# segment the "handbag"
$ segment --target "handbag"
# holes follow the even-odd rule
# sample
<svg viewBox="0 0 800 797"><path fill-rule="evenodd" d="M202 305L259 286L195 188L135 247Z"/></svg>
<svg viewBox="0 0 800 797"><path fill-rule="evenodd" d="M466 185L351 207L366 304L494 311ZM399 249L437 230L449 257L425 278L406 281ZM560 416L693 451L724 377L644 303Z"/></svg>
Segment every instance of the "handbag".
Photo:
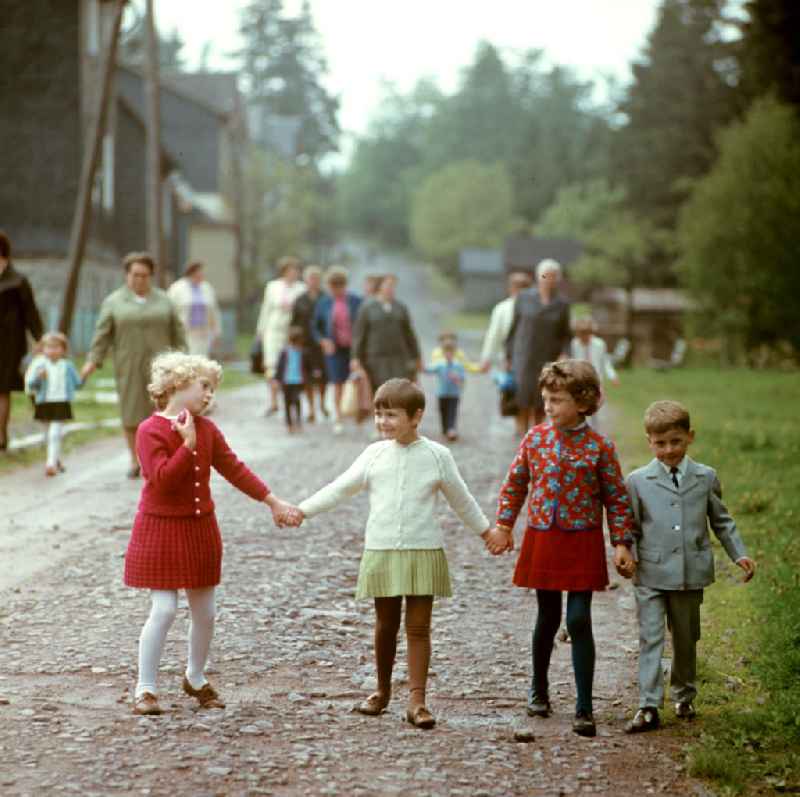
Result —
<svg viewBox="0 0 800 797"><path fill-rule="evenodd" d="M355 379L351 378L345 382L343 389L341 403L341 413L342 417L357 417L359 409L359 403L358 386Z"/></svg>
<svg viewBox="0 0 800 797"><path fill-rule="evenodd" d="M264 374L265 370L264 365L262 340L260 336L256 336L253 341L250 351L250 369L252 374Z"/></svg>

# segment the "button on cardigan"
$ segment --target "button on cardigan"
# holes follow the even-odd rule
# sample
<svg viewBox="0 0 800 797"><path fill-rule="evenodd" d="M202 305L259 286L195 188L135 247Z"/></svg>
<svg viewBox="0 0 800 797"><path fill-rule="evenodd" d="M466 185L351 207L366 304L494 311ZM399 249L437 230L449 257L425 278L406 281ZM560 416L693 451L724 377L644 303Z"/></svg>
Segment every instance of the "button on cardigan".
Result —
<svg viewBox="0 0 800 797"><path fill-rule="evenodd" d="M440 491L464 524L476 533L481 534L489 528L490 524L465 484L449 449L424 437L408 445L402 445L392 441L380 441L369 446L343 474L299 505L306 516L311 517L334 507L345 499L365 489L369 490L370 508L365 537L365 548L371 550L386 550L437 549L443 547L443 532L435 513Z"/></svg>

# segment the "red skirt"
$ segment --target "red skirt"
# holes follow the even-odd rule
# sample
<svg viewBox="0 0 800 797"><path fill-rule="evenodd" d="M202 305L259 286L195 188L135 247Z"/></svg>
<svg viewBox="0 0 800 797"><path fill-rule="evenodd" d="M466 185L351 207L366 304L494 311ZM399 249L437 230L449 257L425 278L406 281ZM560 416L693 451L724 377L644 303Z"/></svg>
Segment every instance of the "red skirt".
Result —
<svg viewBox="0 0 800 797"><path fill-rule="evenodd" d="M604 535L602 528L584 531L566 531L556 528L542 531L528 528L523 539L513 578L514 585L525 588L560 591L603 591L609 583Z"/></svg>
<svg viewBox="0 0 800 797"><path fill-rule="evenodd" d="M198 517L166 517L138 512L125 556L124 582L127 586L160 590L193 589L215 586L220 583L223 546L214 512Z"/></svg>

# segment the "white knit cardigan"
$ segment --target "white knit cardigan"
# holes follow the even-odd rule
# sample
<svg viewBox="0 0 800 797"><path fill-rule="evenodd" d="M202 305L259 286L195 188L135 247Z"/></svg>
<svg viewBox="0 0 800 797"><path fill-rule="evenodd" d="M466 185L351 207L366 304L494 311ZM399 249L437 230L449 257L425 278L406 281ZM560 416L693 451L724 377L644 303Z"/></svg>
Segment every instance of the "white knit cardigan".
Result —
<svg viewBox="0 0 800 797"><path fill-rule="evenodd" d="M488 530L490 524L466 486L449 449L424 437L408 445L402 445L392 441L380 441L369 446L343 474L298 505L306 516L310 517L331 509L348 497L369 489L370 508L365 537L365 548L372 550L438 549L443 547L443 532L435 514L440 491L464 524L478 534Z"/></svg>

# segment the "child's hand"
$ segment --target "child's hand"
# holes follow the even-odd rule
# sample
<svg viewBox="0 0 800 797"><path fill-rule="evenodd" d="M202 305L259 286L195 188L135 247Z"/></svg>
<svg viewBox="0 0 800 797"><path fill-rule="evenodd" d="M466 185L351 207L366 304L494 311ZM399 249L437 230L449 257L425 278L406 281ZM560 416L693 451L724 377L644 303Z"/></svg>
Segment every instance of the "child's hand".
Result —
<svg viewBox="0 0 800 797"><path fill-rule="evenodd" d="M614 564L618 574L627 579L633 578L636 568L636 563L630 550L626 545L615 545Z"/></svg>
<svg viewBox="0 0 800 797"><path fill-rule="evenodd" d="M47 373L46 368L43 367L38 370L36 375L38 379L46 379L47 377Z"/></svg>
<svg viewBox="0 0 800 797"><path fill-rule="evenodd" d="M274 523L280 528L287 526L299 526L304 517L301 511L296 507L276 497L270 493L264 501L270 507L272 514Z"/></svg>
<svg viewBox="0 0 800 797"><path fill-rule="evenodd" d="M194 420L192 413L184 409L172 423L172 428L184 439L184 445L193 450L196 445L196 430Z"/></svg>
<svg viewBox="0 0 800 797"><path fill-rule="evenodd" d="M755 574L756 568L756 562L748 557L742 557L736 561L736 565L740 567L745 573L743 580L745 583L751 580Z"/></svg>
<svg viewBox="0 0 800 797"><path fill-rule="evenodd" d="M488 550L495 556L514 549L513 530L502 527L496 526L492 529L488 529L481 535L485 542Z"/></svg>

